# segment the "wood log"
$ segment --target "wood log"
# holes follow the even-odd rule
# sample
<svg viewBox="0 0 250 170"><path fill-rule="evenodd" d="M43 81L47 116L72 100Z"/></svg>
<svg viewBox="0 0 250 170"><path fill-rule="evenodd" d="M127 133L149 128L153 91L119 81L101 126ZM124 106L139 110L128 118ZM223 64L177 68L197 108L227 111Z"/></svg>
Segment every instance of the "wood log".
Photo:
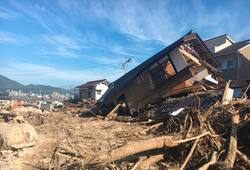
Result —
<svg viewBox="0 0 250 170"><path fill-rule="evenodd" d="M181 167L180 170L184 170L188 162L192 156L195 149L197 145L200 138L197 138L194 143L187 157Z"/></svg>
<svg viewBox="0 0 250 170"><path fill-rule="evenodd" d="M201 167L197 170L207 170L209 167L217 162L217 153L215 150L212 154L212 155L209 162L205 164Z"/></svg>
<svg viewBox="0 0 250 170"><path fill-rule="evenodd" d="M154 165L155 163L159 162L159 161L164 159L164 154L160 154L158 155L150 156L148 159L144 160L139 168L139 169L143 170L150 169L150 166Z"/></svg>
<svg viewBox="0 0 250 170"><path fill-rule="evenodd" d="M231 130L230 141L228 150L226 158L222 163L223 166L227 169L233 168L234 163L236 158L237 146L237 125L239 122L239 116L238 112L232 112L231 123Z"/></svg>
<svg viewBox="0 0 250 170"><path fill-rule="evenodd" d="M163 122L159 122L161 123L158 123L154 125L153 125L146 129L140 132L139 133L143 135L145 135L150 131L153 129L155 129L161 126L162 124L163 126Z"/></svg>
<svg viewBox="0 0 250 170"><path fill-rule="evenodd" d="M118 104L111 110L112 111L108 113L106 117L108 119L113 116L113 115L118 109L121 105L122 104Z"/></svg>
<svg viewBox="0 0 250 170"><path fill-rule="evenodd" d="M236 150L237 154L241 160L243 160L250 168L250 161L247 156L238 150L237 151Z"/></svg>
<svg viewBox="0 0 250 170"><path fill-rule="evenodd" d="M194 137L188 139L180 140L182 137L181 133L175 136L167 136L157 137L152 139L136 142L119 148L112 151L111 152L109 155L105 155L102 157L97 158L100 162L107 163L115 161L132 155L143 152L155 149L158 149L166 147L170 148L178 146L180 144L194 140L198 138L200 138L209 134L211 134L208 132L204 132L204 133Z"/></svg>
<svg viewBox="0 0 250 170"><path fill-rule="evenodd" d="M140 157L139 159L135 164L131 170L135 170L139 169L144 160L148 158L145 156L144 157Z"/></svg>

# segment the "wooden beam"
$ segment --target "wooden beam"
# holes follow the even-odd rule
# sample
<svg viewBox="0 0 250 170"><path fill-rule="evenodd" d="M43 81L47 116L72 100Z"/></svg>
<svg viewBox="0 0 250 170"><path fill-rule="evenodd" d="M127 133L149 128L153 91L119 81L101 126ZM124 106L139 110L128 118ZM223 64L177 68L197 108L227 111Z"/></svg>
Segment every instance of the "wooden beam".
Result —
<svg viewBox="0 0 250 170"><path fill-rule="evenodd" d="M106 119L108 119L114 115L114 114L118 109L121 105L122 104L117 104L117 106L112 109L111 112L110 112L107 114Z"/></svg>
<svg viewBox="0 0 250 170"><path fill-rule="evenodd" d="M178 49L180 53L181 51L181 55L182 54L190 59L196 63L196 64L201 65L200 61L194 56L186 51L186 50L179 48Z"/></svg>

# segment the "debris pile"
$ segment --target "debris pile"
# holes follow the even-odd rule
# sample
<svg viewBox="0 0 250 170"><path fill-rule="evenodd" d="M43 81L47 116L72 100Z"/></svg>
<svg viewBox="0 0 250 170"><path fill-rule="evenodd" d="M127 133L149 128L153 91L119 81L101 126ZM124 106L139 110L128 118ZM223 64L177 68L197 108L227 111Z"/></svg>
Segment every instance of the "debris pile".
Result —
<svg viewBox="0 0 250 170"><path fill-rule="evenodd" d="M93 108L94 104L95 106L96 101L91 99L81 99L83 100L75 101L65 101L64 105L65 105L66 112L70 114L75 114L79 115L84 112L86 112Z"/></svg>
<svg viewBox="0 0 250 170"><path fill-rule="evenodd" d="M202 111L201 107L188 107L178 114L174 115L169 114L165 119L155 119L156 121L150 121L145 123L148 127L137 133L143 136L154 135L148 139L135 141L116 148L112 148L110 152L99 155L91 159L87 159L86 155L78 153L79 151L74 150L74 146L70 144L66 147L67 151L62 152L65 148L60 148L60 152L56 151L53 154L63 154L68 157L69 164L60 160L60 167L58 161L52 158L51 163L51 167L57 166L65 169L76 167L86 169L101 169L106 167L108 169L148 169L152 168L161 169L199 169L203 170L208 168L227 169L233 168L238 169L246 169L250 168L249 140L250 114L250 101L245 101L241 100L225 106L217 102L213 102L208 109ZM159 107L161 110L166 104L166 100ZM139 126L141 123L134 123Z"/></svg>

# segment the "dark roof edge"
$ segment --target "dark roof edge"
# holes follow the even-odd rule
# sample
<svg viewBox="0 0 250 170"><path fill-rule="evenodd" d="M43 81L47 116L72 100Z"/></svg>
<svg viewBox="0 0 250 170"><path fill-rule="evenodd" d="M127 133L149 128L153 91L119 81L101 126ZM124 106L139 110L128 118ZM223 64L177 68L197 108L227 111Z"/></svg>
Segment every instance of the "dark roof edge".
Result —
<svg viewBox="0 0 250 170"><path fill-rule="evenodd" d="M235 43L232 39L228 34L225 34L217 36L204 40L205 41L203 42L208 41L218 38L225 36L234 44Z"/></svg>
<svg viewBox="0 0 250 170"><path fill-rule="evenodd" d="M107 82L106 84L108 85L110 82L106 79L101 79L99 80L89 81L81 85L74 87L76 88L80 88L85 85L87 85L93 82L93 83L96 82L94 86L95 86L100 83Z"/></svg>
<svg viewBox="0 0 250 170"><path fill-rule="evenodd" d="M156 61L161 56L166 53L168 53L173 49L183 42L183 38L187 35L191 33L189 32L182 37L173 43L168 46L164 48L160 51L154 55L147 59L143 62L135 67L135 68L131 70L127 73L116 80L115 79L114 83L122 79L123 79L123 78L126 74L130 74L134 71L135 71L141 67L141 65L145 65L144 66L143 68L144 68L150 65ZM134 75L134 77L135 77L140 74L143 70L143 69L140 70L138 70L137 74Z"/></svg>
<svg viewBox="0 0 250 170"><path fill-rule="evenodd" d="M208 53L210 56L210 57L215 63L218 68L219 64L215 57L214 56L214 55L208 48L205 43L198 34L199 33L195 33L195 34L198 38L201 43L206 49Z"/></svg>

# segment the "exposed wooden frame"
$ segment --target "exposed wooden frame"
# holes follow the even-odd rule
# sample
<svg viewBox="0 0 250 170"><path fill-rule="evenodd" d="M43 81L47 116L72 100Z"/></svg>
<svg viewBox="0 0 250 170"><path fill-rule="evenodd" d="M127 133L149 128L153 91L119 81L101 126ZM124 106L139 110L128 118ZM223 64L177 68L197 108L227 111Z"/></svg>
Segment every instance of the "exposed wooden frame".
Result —
<svg viewBox="0 0 250 170"><path fill-rule="evenodd" d="M186 51L186 50L179 48L178 49L180 53L181 51L181 54L187 57L196 63L196 64L201 65L200 61L194 56Z"/></svg>

